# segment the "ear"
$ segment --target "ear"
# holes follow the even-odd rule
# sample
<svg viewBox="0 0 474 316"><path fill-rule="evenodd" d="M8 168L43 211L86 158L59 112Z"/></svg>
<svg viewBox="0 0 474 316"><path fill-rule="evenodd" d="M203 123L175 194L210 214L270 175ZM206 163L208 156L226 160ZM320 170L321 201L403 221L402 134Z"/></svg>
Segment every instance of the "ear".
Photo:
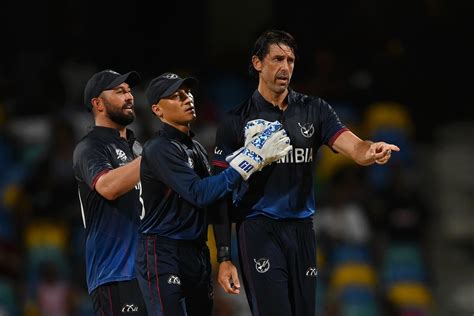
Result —
<svg viewBox="0 0 474 316"><path fill-rule="evenodd" d="M252 62L253 66L257 72L260 72L262 68L262 63L258 56L254 55L253 57L252 55Z"/></svg>
<svg viewBox="0 0 474 316"><path fill-rule="evenodd" d="M104 104L102 99L100 98L94 98L91 100L92 108L98 110L96 111L100 112L104 111Z"/></svg>
<svg viewBox="0 0 474 316"><path fill-rule="evenodd" d="M151 105L151 109L155 116L159 117L160 119L163 115L163 112L161 107L160 107L159 103L158 103Z"/></svg>

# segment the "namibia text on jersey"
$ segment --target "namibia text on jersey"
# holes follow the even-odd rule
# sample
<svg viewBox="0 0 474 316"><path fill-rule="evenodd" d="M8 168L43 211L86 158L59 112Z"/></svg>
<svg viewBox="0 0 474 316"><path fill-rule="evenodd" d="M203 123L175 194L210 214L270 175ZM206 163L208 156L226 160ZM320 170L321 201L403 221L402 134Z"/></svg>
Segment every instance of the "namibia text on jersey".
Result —
<svg viewBox="0 0 474 316"><path fill-rule="evenodd" d="M292 148L294 149L289 152L288 152L286 156L277 161L277 163L305 163L312 162L313 160L313 149L311 148Z"/></svg>

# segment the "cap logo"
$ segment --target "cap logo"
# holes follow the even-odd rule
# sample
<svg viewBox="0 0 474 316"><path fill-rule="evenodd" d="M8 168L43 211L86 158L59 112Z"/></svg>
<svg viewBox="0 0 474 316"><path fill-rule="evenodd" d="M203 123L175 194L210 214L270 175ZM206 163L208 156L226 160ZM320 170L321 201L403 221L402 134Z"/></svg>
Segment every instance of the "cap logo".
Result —
<svg viewBox="0 0 474 316"><path fill-rule="evenodd" d="M169 73L163 76L163 77L167 79L177 79L178 77L179 76L173 73Z"/></svg>
<svg viewBox="0 0 474 316"><path fill-rule="evenodd" d="M120 74L112 70L106 70L106 72L111 73L116 75L120 75Z"/></svg>

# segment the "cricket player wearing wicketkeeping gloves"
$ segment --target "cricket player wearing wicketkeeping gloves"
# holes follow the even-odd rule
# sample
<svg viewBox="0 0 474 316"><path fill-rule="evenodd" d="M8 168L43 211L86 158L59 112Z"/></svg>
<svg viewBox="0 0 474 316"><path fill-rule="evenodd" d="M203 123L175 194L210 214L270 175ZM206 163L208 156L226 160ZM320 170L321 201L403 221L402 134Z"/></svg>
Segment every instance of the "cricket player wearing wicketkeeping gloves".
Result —
<svg viewBox="0 0 474 316"><path fill-rule="evenodd" d="M291 316L315 315L316 281L317 277L316 246L312 217L315 211L314 185L313 181L316 165L315 159L318 148L324 145L351 158L360 165L381 164L388 162L392 151L399 151L397 146L381 142L363 141L344 126L331 106L321 98L300 93L289 88L295 62L296 42L291 35L283 31L269 31L262 34L255 43L251 57L250 70L259 80L258 87L250 98L229 112L218 128L216 136L215 158L213 162L215 173L228 167L226 157L244 144L252 133L264 128L271 122L279 121L287 132L294 149L277 162L265 168L246 182L241 182L231 198L223 198L219 204L219 219L214 228L218 252L219 270L218 281L227 293L238 294L240 290L240 281L230 253L230 221L236 221L240 265L247 297L253 315Z"/></svg>
<svg viewBox="0 0 474 316"><path fill-rule="evenodd" d="M212 176L207 154L203 146L194 139L189 125L197 118L191 89L196 85L196 79L192 78L183 79L172 73L165 73L151 81L146 92L147 99L153 113L162 121L163 125L156 135L144 145L140 173L142 188L141 198L144 206L139 231L141 235L138 248L136 261L139 283L142 290L149 315L200 316L212 315L213 293L209 252L206 242L207 236L207 221L206 206L232 191L242 180L246 180L267 165L285 156L292 148L286 135L279 122L271 122L249 139L248 143L235 151L229 158L229 168L216 176Z"/></svg>

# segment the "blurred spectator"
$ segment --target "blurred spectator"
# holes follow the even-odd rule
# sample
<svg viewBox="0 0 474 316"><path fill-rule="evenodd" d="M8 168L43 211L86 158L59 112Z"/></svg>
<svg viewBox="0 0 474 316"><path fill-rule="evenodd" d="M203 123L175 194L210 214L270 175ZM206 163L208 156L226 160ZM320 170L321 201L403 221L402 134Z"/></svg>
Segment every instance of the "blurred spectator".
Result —
<svg viewBox="0 0 474 316"><path fill-rule="evenodd" d="M19 304L19 300L17 298L17 292L14 286L14 282L8 279L0 278L0 316L10 316L19 315L20 308Z"/></svg>
<svg viewBox="0 0 474 316"><path fill-rule="evenodd" d="M32 215L36 216L67 219L72 215L78 213L75 208L78 206L77 199L77 187L75 183L72 167L72 155L76 139L73 127L67 120L61 117L52 118L50 138L44 146L43 153L35 163L26 184L26 188L32 199Z"/></svg>
<svg viewBox="0 0 474 316"><path fill-rule="evenodd" d="M390 164L387 168L377 165L370 166L368 169L368 181L372 189L376 192L387 190L394 177L400 173L404 173L401 175L409 175L408 171L411 171L414 166L414 146L413 142L414 128L414 124L410 115L405 105L395 102L375 102L369 106L365 112L365 116L362 124L367 137L376 141L380 139L383 139L398 145L401 151L394 156Z"/></svg>
<svg viewBox="0 0 474 316"><path fill-rule="evenodd" d="M40 316L66 316L71 314L71 288L68 282L61 277L57 267L54 262L42 262L39 268L39 282L37 290L37 297L39 313Z"/></svg>
<svg viewBox="0 0 474 316"><path fill-rule="evenodd" d="M316 215L315 225L317 234L333 245L340 244L367 244L372 239L369 222L364 207L361 203L362 193L362 188L360 184L362 175L362 171L359 167L348 166L337 170L331 179L330 186L327 192L329 196L324 206L320 207Z"/></svg>

